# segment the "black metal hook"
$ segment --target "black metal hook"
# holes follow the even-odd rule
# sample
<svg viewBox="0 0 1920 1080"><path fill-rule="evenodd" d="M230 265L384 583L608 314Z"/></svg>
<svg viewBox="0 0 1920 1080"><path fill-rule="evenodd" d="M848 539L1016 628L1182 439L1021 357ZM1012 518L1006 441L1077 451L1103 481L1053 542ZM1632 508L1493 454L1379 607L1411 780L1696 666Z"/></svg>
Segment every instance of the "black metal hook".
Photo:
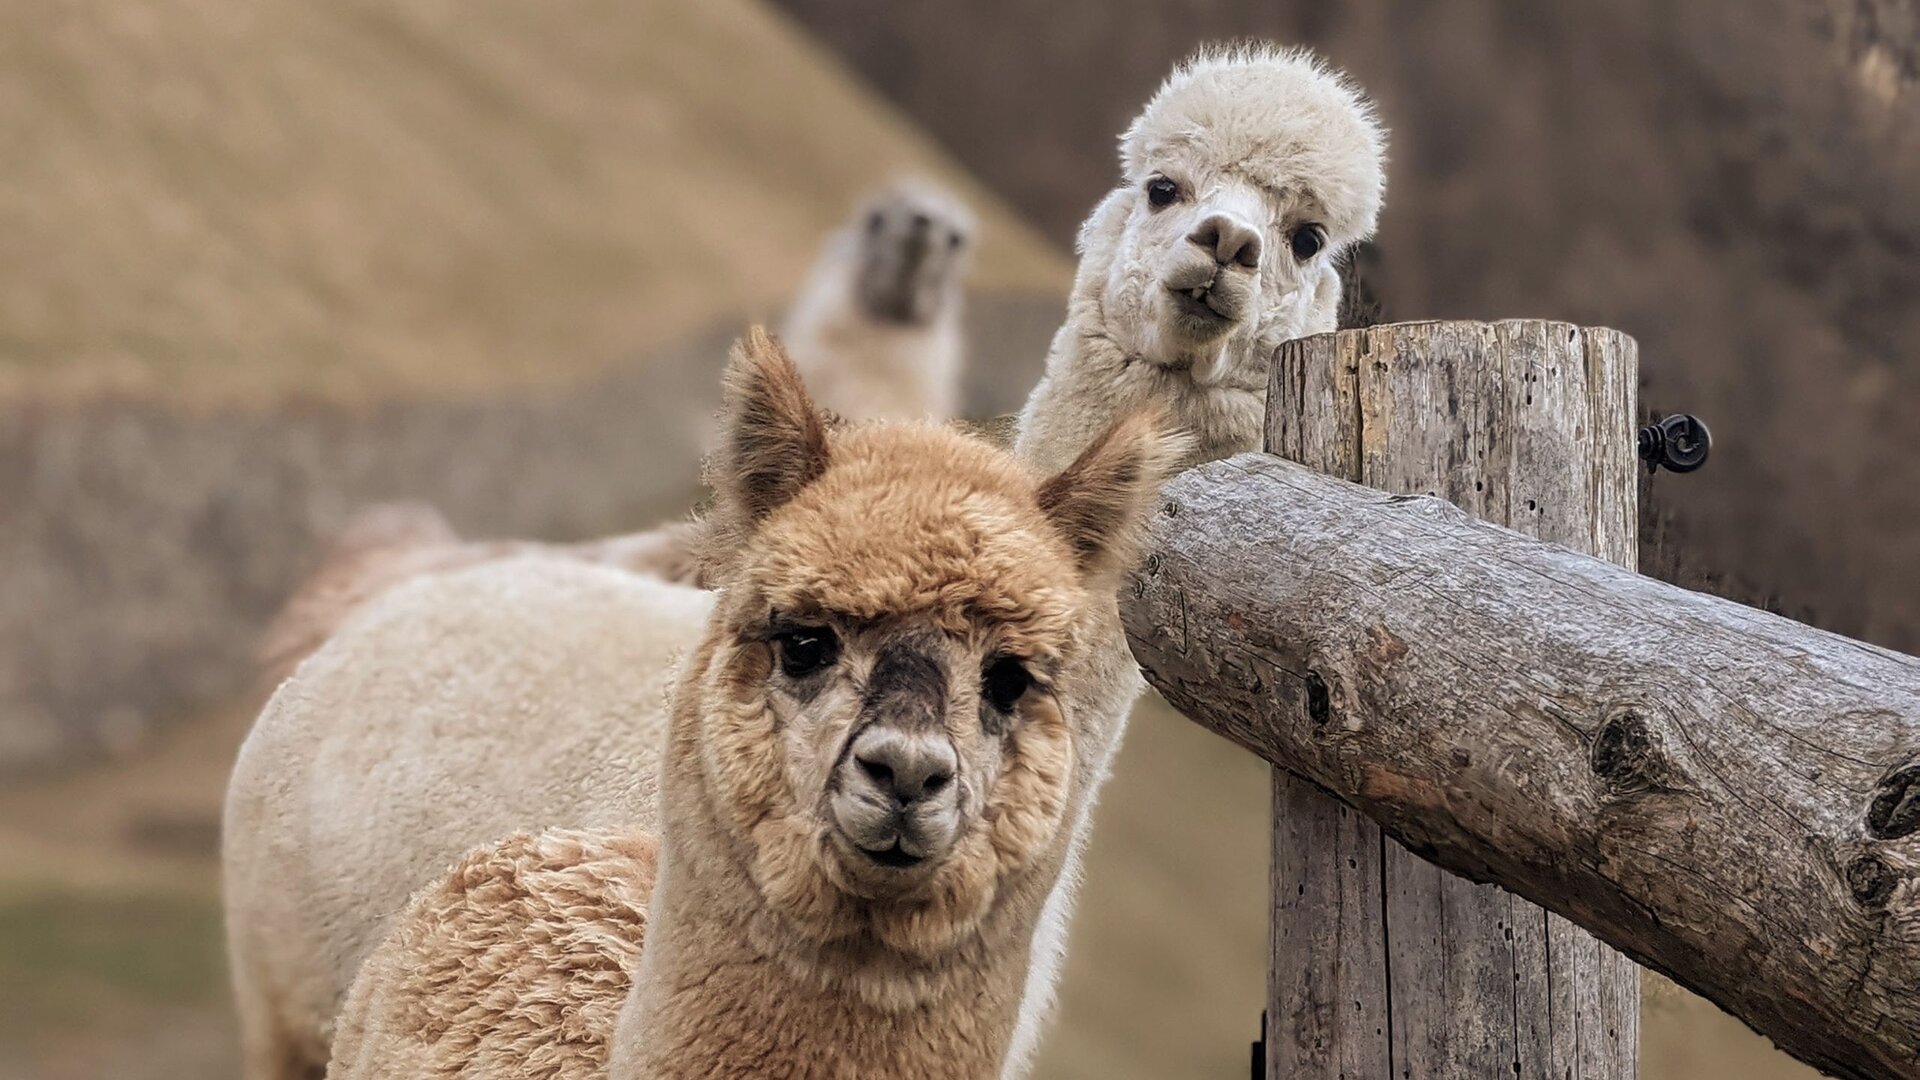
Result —
<svg viewBox="0 0 1920 1080"><path fill-rule="evenodd" d="M1641 429L1638 434L1638 455L1652 473L1662 467L1676 473L1687 473L1698 469L1707 461L1711 447L1711 433L1705 424L1695 416L1683 413L1670 415Z"/></svg>

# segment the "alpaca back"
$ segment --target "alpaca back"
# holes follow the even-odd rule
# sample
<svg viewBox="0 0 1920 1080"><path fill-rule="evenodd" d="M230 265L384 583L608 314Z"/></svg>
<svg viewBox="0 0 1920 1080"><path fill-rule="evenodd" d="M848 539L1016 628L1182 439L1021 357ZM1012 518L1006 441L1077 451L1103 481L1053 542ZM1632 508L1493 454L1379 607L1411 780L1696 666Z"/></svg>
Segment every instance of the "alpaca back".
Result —
<svg viewBox="0 0 1920 1080"><path fill-rule="evenodd" d="M265 688L272 689L368 600L401 581L432 570L452 569L462 564L462 542L439 511L421 502L380 503L358 511L328 544L314 572L298 586L264 633L257 651Z"/></svg>
<svg viewBox="0 0 1920 1080"><path fill-rule="evenodd" d="M305 659L373 600L401 583L430 574L447 572L518 556L545 555L618 568L677 584L696 584L700 534L698 521L673 522L646 531L569 544L513 540L463 540L437 510L423 503L379 503L359 511L327 546L314 572L299 584L263 633L257 652L263 690L270 693Z"/></svg>
<svg viewBox="0 0 1920 1080"><path fill-rule="evenodd" d="M419 892L357 974L337 1026L328 1080L422 1080L445 1077L587 1080L605 1076L610 1040L643 945L658 848L650 837L554 830L536 835L521 832L464 856L445 877Z"/></svg>

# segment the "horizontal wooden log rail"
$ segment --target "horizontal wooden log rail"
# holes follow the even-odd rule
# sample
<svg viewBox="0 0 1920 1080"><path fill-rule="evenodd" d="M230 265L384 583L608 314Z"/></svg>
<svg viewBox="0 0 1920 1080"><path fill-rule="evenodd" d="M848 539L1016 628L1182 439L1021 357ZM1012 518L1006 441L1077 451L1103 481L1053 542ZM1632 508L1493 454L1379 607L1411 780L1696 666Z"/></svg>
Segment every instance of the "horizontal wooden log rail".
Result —
<svg viewBox="0 0 1920 1080"><path fill-rule="evenodd" d="M1653 579L1475 519L1442 499L1388 495L1259 453L1193 469L1168 485L1144 565L1122 605L1130 642L1150 681L1182 713L1362 810L1413 852L1474 880L1495 883L1578 923L1618 949L1705 995L1810 1064L1844 1078L1920 1077L1920 661Z"/></svg>

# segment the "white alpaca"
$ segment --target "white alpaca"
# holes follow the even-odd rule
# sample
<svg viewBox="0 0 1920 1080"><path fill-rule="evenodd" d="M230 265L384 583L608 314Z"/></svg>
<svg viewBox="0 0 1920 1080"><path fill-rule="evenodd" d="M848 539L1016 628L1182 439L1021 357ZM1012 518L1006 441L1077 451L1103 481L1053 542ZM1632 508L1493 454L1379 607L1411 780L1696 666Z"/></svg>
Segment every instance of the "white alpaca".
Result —
<svg viewBox="0 0 1920 1080"><path fill-rule="evenodd" d="M869 197L850 222L830 238L782 328L783 342L817 400L828 409L850 419L948 419L958 415L963 351L962 315L964 282L974 246L973 216L958 199L927 181L901 181Z"/></svg>
<svg viewBox="0 0 1920 1080"><path fill-rule="evenodd" d="M1082 712L1088 686L1065 677L1087 645L1085 622L1117 585L1160 480L1189 447L1152 417L1126 417L1059 474L1044 481L985 443L922 423L829 429L778 349L759 337L730 372L731 419L714 544L723 590L674 701L662 775L658 859L647 841L595 833L516 837L472 854L416 898L357 976L340 1023L330 1080L402 1080L431 1077L662 1080L748 1076L803 1080L874 1076L978 1080L999 1070L1013 1036L1035 925L1069 846L1065 824L1089 795L1075 761L1104 755L1105 726Z"/></svg>
<svg viewBox="0 0 1920 1080"><path fill-rule="evenodd" d="M223 826L223 893L247 1078L304 1078L325 1064L333 1022L353 973L411 894L470 848L524 828L652 826L666 691L677 656L697 641L715 594L576 560L525 556L414 578L379 596L311 656L275 691L241 749L228 790Z"/></svg>
<svg viewBox="0 0 1920 1080"><path fill-rule="evenodd" d="M1335 329L1340 295L1336 256L1372 232L1383 200L1385 137L1368 103L1347 81L1306 52L1243 48L1204 51L1176 69L1120 139L1121 183L1096 207L1079 232L1080 260L1066 320L1051 345L1044 376L1021 413L1016 450L1039 463L1068 460L1114 417L1144 402L1160 402L1200 438L1200 460L1227 456L1259 445L1270 356L1284 340Z"/></svg>
<svg viewBox="0 0 1920 1080"><path fill-rule="evenodd" d="M1383 200L1385 136L1369 104L1345 79L1305 52L1244 47L1202 52L1175 70L1120 139L1121 182L1094 210L1079 233L1080 260L1065 322L1054 338L1043 377L1020 415L1015 452L1042 469L1068 462L1115 418L1151 402L1167 407L1175 423L1198 436L1194 463L1259 447L1271 355L1284 340L1335 329L1340 298L1336 256L1372 232ZM1035 953L1029 997L1005 1076L1024 1076L1049 1014L1079 878L1078 863L1088 830L1090 798L1074 823L1069 865L1050 901ZM1083 658L1085 682L1104 689L1090 714L1113 726L1104 744L1117 749L1128 712L1145 687L1123 636L1116 605L1109 604L1100 623L1100 643ZM1111 756L1083 763L1095 791L1110 772Z"/></svg>
<svg viewBox="0 0 1920 1080"><path fill-rule="evenodd" d="M697 584L697 523L688 520L642 532L571 544L510 540L463 540L436 509L421 502L380 503L358 511L326 547L317 569L299 585L266 629L257 652L263 688L269 693L356 612L395 585L428 574L447 572L516 556L539 555L613 567L679 584Z"/></svg>

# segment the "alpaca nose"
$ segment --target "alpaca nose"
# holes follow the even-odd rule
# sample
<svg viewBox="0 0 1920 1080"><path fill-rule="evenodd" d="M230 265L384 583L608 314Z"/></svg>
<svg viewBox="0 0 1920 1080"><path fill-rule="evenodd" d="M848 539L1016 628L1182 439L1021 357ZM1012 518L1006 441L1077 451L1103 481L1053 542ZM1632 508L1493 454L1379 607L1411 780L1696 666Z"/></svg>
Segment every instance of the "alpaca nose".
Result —
<svg viewBox="0 0 1920 1080"><path fill-rule="evenodd" d="M1214 213L1205 218L1193 232L1189 234L1188 239L1211 253L1218 264L1224 266L1236 264L1251 269L1259 268L1262 251L1262 241L1258 231L1243 221L1226 213Z"/></svg>
<svg viewBox="0 0 1920 1080"><path fill-rule="evenodd" d="M957 769L957 755L951 740L940 730L906 730L886 724L873 724L860 734L852 748L852 758L863 776L872 786L902 808L936 796L951 784Z"/></svg>

